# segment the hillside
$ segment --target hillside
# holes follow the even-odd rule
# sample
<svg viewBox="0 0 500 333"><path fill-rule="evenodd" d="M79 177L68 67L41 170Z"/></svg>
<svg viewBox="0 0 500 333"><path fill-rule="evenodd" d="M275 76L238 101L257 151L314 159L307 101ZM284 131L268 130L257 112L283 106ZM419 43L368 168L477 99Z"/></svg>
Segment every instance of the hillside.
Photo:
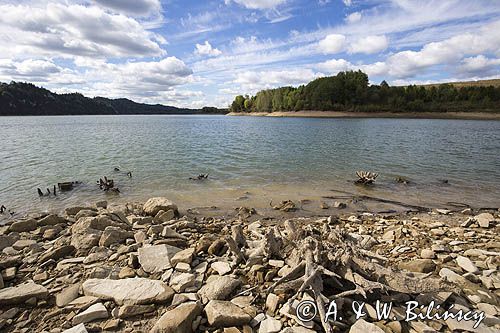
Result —
<svg viewBox="0 0 500 333"><path fill-rule="evenodd" d="M156 114L194 114L217 113L225 113L225 110L221 110L213 108L194 109L180 108L158 104L153 105L138 103L124 98L118 99L112 99L100 97L90 98L86 97L79 93L63 94L56 94L44 88L38 87L30 83L12 82L10 84L0 83L0 116L20 116L43 115L102 115L125 114L143 114L147 115Z"/></svg>
<svg viewBox="0 0 500 333"><path fill-rule="evenodd" d="M490 79L492 80L488 80L466 81L456 82L442 83L444 84L448 84L458 88L463 87L486 87L491 86L496 87L500 87L500 79ZM426 84L425 87L429 87L443 85L441 84Z"/></svg>

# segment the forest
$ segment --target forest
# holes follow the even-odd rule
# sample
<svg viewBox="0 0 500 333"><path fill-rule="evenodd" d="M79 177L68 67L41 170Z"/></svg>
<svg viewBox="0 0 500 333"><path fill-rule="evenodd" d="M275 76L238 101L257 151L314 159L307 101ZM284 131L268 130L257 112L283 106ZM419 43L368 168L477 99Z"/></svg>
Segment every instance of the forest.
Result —
<svg viewBox="0 0 500 333"><path fill-rule="evenodd" d="M112 99L100 97L90 98L86 97L79 93L59 94L54 93L48 90L34 85L30 83L18 82L11 82L10 84L0 83L0 116L62 115L103 115L126 114L212 114L227 113L227 111L211 107L205 107L201 109L191 109L168 106L157 104L153 105L138 103L125 98L117 99Z"/></svg>
<svg viewBox="0 0 500 333"><path fill-rule="evenodd" d="M382 81L380 85L369 84L369 77L361 71L344 71L334 76L319 78L299 87L284 87L273 89L262 90L254 96L236 96L230 107L230 112L258 112L303 111L311 110L320 111L389 112L407 111L412 112L443 112L454 111L465 112L469 111L482 112L498 112L500 108L500 87L492 85L484 86L472 85L444 84L424 86L411 85L407 86L389 86L386 81Z"/></svg>

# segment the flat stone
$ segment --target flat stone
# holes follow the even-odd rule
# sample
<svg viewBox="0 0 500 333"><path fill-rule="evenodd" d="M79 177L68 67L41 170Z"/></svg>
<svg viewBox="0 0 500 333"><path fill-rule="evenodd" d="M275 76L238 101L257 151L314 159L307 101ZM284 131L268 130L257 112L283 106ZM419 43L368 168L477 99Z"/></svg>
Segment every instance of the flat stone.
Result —
<svg viewBox="0 0 500 333"><path fill-rule="evenodd" d="M80 324L64 331L61 333L88 333L88 331L86 329L84 323Z"/></svg>
<svg viewBox="0 0 500 333"><path fill-rule="evenodd" d="M143 247L139 248L138 253L138 260L145 272L152 273L161 272L172 267L171 261L170 260L180 249L176 247L165 244L160 244L162 245L158 245Z"/></svg>
<svg viewBox="0 0 500 333"><path fill-rule="evenodd" d="M426 273L433 272L436 268L436 264L430 259L417 259L407 262L403 262L399 264L399 268L407 270L413 272Z"/></svg>
<svg viewBox="0 0 500 333"><path fill-rule="evenodd" d="M384 333L384 330L374 324L367 322L362 319L358 319L351 327L349 331L349 333Z"/></svg>
<svg viewBox="0 0 500 333"><path fill-rule="evenodd" d="M248 314L236 305L229 301L211 300L205 307L204 311L206 312L207 318L209 325L217 327L222 327L241 326L249 323L252 318Z"/></svg>
<svg viewBox="0 0 500 333"><path fill-rule="evenodd" d="M165 312L155 324L153 328L150 331L150 333L193 333L192 324L195 320L202 312L202 308L198 303L192 302L190 303L185 303L178 306L174 309Z"/></svg>
<svg viewBox="0 0 500 333"><path fill-rule="evenodd" d="M38 226L53 226L59 224L66 224L68 221L62 217L52 214L43 218L37 222Z"/></svg>
<svg viewBox="0 0 500 333"><path fill-rule="evenodd" d="M72 321L73 325L77 325L81 323L85 323L93 321L99 319L107 319L109 316L108 312L105 306L101 303L92 304L89 308L73 317Z"/></svg>
<svg viewBox="0 0 500 333"><path fill-rule="evenodd" d="M146 214L150 216L156 216L157 213L161 210L165 211L165 212L171 209L176 213L178 209L176 205L166 198L162 197L154 197L156 198L151 198L143 205L143 209Z"/></svg>
<svg viewBox="0 0 500 333"><path fill-rule="evenodd" d="M140 304L163 303L173 298L174 290L164 283L158 280L153 280L142 278L129 278L127 279L114 280L106 279L90 279L84 282L82 287L85 295L98 297L103 300L114 300L118 305L127 304Z"/></svg>
<svg viewBox="0 0 500 333"><path fill-rule="evenodd" d="M195 248L188 248L175 253L174 255L170 260L172 266L176 266L178 263L182 263L191 264L195 252Z"/></svg>
<svg viewBox="0 0 500 333"><path fill-rule="evenodd" d="M492 214L488 213L482 213L480 214L475 216L474 218L477 222L481 228L488 228L490 227L490 223L494 222L495 220Z"/></svg>
<svg viewBox="0 0 500 333"><path fill-rule="evenodd" d="M74 300L79 296L79 292L80 286L79 284L75 284L73 285L68 287L64 289L59 293L56 296L56 305L59 307L64 307L68 304Z"/></svg>
<svg viewBox="0 0 500 333"><path fill-rule="evenodd" d="M0 235L0 251L8 247L11 247L17 240L17 238L10 235Z"/></svg>
<svg viewBox="0 0 500 333"><path fill-rule="evenodd" d="M19 250L19 251L32 245L36 244L38 243L34 240L17 240L12 246L15 250Z"/></svg>
<svg viewBox="0 0 500 333"><path fill-rule="evenodd" d="M162 223L167 222L175 218L175 211L172 209L166 210L168 211L161 210L156 214L153 220L156 223Z"/></svg>
<svg viewBox="0 0 500 333"><path fill-rule="evenodd" d="M27 232L35 230L37 227L37 221L33 219L28 219L26 220L19 220L15 222L10 225L9 230L11 232Z"/></svg>
<svg viewBox="0 0 500 333"><path fill-rule="evenodd" d="M190 273L181 273L175 275L171 277L169 285L177 292L183 292L185 289L194 285L196 281L195 275Z"/></svg>
<svg viewBox="0 0 500 333"><path fill-rule="evenodd" d="M224 262L218 261L220 262L216 262L212 263L210 267L214 270L220 275L224 275L232 271L230 264L226 262Z"/></svg>
<svg viewBox="0 0 500 333"><path fill-rule="evenodd" d="M40 257L39 262L42 263L51 259L55 260L56 261L67 256L73 255L76 251L76 248L72 245L65 245L60 247L52 249L46 252Z"/></svg>
<svg viewBox="0 0 500 333"><path fill-rule="evenodd" d="M462 256L457 256L456 260L458 265L459 266L464 270L467 272L469 272L475 274L479 272L479 270L476 266L469 258Z"/></svg>
<svg viewBox="0 0 500 333"><path fill-rule="evenodd" d="M282 323L278 320L271 317L269 317L260 323L260 325L258 333L276 333L280 331L282 327Z"/></svg>
<svg viewBox="0 0 500 333"><path fill-rule="evenodd" d="M0 305L9 305L22 303L29 299L34 298L41 300L45 299L48 295L48 291L45 287L36 284L32 282L28 282L13 287L5 288L0 290Z"/></svg>
<svg viewBox="0 0 500 333"><path fill-rule="evenodd" d="M88 207L76 206L74 207L70 207L65 209L65 213L68 215L74 215L78 214L81 210L90 210L97 211L97 209L92 207Z"/></svg>
<svg viewBox="0 0 500 333"><path fill-rule="evenodd" d="M119 308L118 314L118 318L124 319L127 318L140 315L147 313L154 312L156 308L155 305L124 305Z"/></svg>
<svg viewBox="0 0 500 333"><path fill-rule="evenodd" d="M107 226L109 227L106 227L101 236L99 242L99 246L108 247L113 244L119 243L123 243L127 238L133 238L133 233L122 229L118 227L111 226Z"/></svg>
<svg viewBox="0 0 500 333"><path fill-rule="evenodd" d="M206 284L202 287L198 293L202 299L204 304L205 303L211 300L225 300L236 288L240 286L241 282L239 279L235 279L231 277L227 276L220 276L212 275L207 279Z"/></svg>

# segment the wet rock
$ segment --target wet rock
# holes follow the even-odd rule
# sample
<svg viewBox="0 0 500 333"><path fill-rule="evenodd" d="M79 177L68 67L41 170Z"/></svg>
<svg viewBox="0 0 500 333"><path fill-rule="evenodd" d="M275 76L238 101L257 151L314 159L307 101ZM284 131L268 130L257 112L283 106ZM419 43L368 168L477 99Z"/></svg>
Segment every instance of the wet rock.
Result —
<svg viewBox="0 0 500 333"><path fill-rule="evenodd" d="M417 259L407 262L399 263L399 268L404 269L412 272L425 273L433 272L436 268L436 264L430 259Z"/></svg>
<svg viewBox="0 0 500 333"><path fill-rule="evenodd" d="M91 279L84 282L82 288L85 295L98 297L103 300L113 300L118 304L128 304L132 305L137 304L163 303L173 298L174 290L167 285L160 281L141 278L129 278L127 279L114 280L106 279Z"/></svg>
<svg viewBox="0 0 500 333"><path fill-rule="evenodd" d="M48 295L48 290L44 287L33 282L27 282L13 287L5 288L0 290L0 305L10 305L22 303L29 299L34 298L38 300L44 300Z"/></svg>
<svg viewBox="0 0 500 333"><path fill-rule="evenodd" d="M204 304L205 303L211 300L225 300L234 290L240 286L241 282L239 279L235 279L231 277L227 276L219 276L211 275L207 280L206 284L202 287L198 293L202 299Z"/></svg>
<svg viewBox="0 0 500 333"><path fill-rule="evenodd" d="M107 227L106 227L101 236L99 242L99 246L107 247L113 244L119 243L123 243L127 238L133 238L133 233L128 231L126 231L118 227L109 226Z"/></svg>
<svg viewBox="0 0 500 333"><path fill-rule="evenodd" d="M139 254L138 258L139 262L144 270L149 273L161 272L172 267L170 260L180 249L176 247L164 244L158 245L150 246L139 248L138 253Z"/></svg>
<svg viewBox="0 0 500 333"><path fill-rule="evenodd" d="M456 260L458 265L459 266L464 270L467 272L473 273L475 274L479 272L479 270L473 262L469 259L465 257L461 256L457 256Z"/></svg>
<svg viewBox="0 0 500 333"><path fill-rule="evenodd" d="M481 213L483 214L476 215L474 218L477 222L481 228L489 228L491 223L493 223L495 219L494 218L492 214L488 213Z"/></svg>
<svg viewBox="0 0 500 333"><path fill-rule="evenodd" d="M107 319L109 315L107 310L105 306L101 303L97 303L95 304L90 306L89 308L73 317L72 321L73 325L77 325L81 323L86 323L99 319Z"/></svg>
<svg viewBox="0 0 500 333"><path fill-rule="evenodd" d="M38 226L53 226L59 224L66 224L68 221L62 217L59 217L61 216L51 214L43 218L37 222Z"/></svg>
<svg viewBox="0 0 500 333"><path fill-rule="evenodd" d="M362 319L358 319L351 327L349 331L349 333L384 333L384 330L374 324L367 322Z"/></svg>
<svg viewBox="0 0 500 333"><path fill-rule="evenodd" d="M160 210L167 211L172 209L175 213L178 210L176 205L166 198L162 197L154 197L156 198L151 198L144 204L143 209L146 214L150 216L156 216Z"/></svg>
<svg viewBox="0 0 500 333"><path fill-rule="evenodd" d="M192 324L195 320L202 312L202 307L197 303L185 303L178 306L175 309L165 312L155 324L149 333L192 333L193 331Z"/></svg>
<svg viewBox="0 0 500 333"><path fill-rule="evenodd" d="M224 327L239 326L244 325L250 322L251 318L249 315L236 305L229 301L211 300L205 307L204 311L205 311L209 325L217 327Z"/></svg>
<svg viewBox="0 0 500 333"><path fill-rule="evenodd" d="M37 224L36 220L32 219L29 219L25 220L19 220L13 223L9 226L9 231L12 232L27 232L35 230L37 228Z"/></svg>
<svg viewBox="0 0 500 333"><path fill-rule="evenodd" d="M69 329L62 332L63 333L88 333L88 331L86 329L84 324L83 323Z"/></svg>

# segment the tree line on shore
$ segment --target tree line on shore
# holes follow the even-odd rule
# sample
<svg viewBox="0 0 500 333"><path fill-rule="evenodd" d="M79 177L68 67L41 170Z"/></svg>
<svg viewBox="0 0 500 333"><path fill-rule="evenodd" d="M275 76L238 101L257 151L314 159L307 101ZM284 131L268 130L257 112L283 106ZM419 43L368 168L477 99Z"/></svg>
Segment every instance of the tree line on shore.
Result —
<svg viewBox="0 0 500 333"><path fill-rule="evenodd" d="M43 88L34 85L30 83L18 82L11 82L10 84L4 83L0 83L0 116L62 115L105 115L128 114L211 114L226 113L228 111L211 107L206 107L199 109L178 108L176 107L157 104L154 105L139 103L124 98L118 99L111 99L102 97L88 98L79 93L57 94Z"/></svg>
<svg viewBox="0 0 500 333"><path fill-rule="evenodd" d="M500 87L490 86L458 86L451 84L445 84L425 86L410 85L406 86L389 86L385 80L379 85L369 84L368 76L361 71L344 71L334 76L318 78L305 85L297 87L283 87L259 91L255 96L236 96L230 107L230 112L266 112L314 110L321 111L348 111L359 112L382 111L408 111L412 112L433 111L437 112L450 111L500 111Z"/></svg>

